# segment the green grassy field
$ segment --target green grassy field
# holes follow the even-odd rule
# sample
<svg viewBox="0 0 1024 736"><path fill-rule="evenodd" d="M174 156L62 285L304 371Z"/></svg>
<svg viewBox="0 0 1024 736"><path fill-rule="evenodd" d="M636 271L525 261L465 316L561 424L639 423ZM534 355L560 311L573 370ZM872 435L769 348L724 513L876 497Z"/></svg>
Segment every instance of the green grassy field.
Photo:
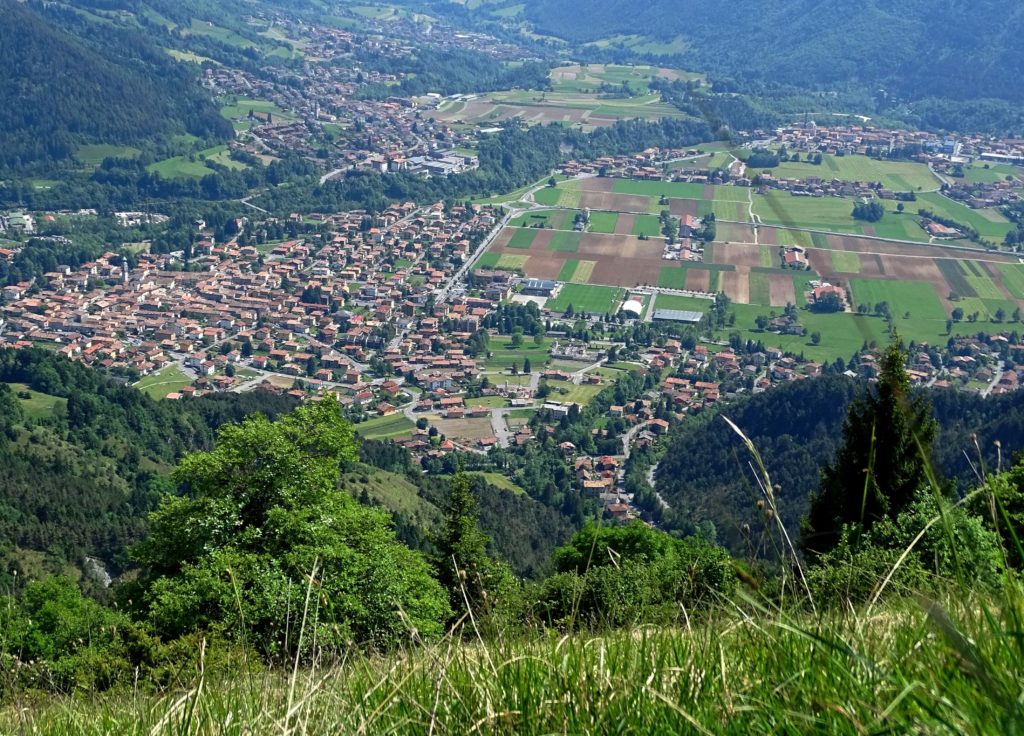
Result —
<svg viewBox="0 0 1024 736"><path fill-rule="evenodd" d="M507 370L515 364L522 368L523 360L529 358L533 370L539 370L549 362L548 352L550 348L550 341L544 338L540 345L535 344L533 336L525 335L521 346L514 348L510 345L511 337L504 336L491 338L488 345L488 352L492 355L482 360L482 366L484 370L499 371ZM499 384L505 382L506 377L492 377L492 383ZM524 383L529 380L524 376Z"/></svg>
<svg viewBox="0 0 1024 736"><path fill-rule="evenodd" d="M703 199L704 185L681 182L669 182L625 179L616 179L614 183L613 192L617 194L623 194L654 197L665 196L669 198L690 199Z"/></svg>
<svg viewBox="0 0 1024 736"><path fill-rule="evenodd" d="M585 312L589 314L595 314L614 313L625 294L625 290L620 288L574 284L564 284L557 298L548 300L546 308L556 312L564 312L570 304L576 313Z"/></svg>
<svg viewBox="0 0 1024 736"><path fill-rule="evenodd" d="M601 211L591 211L588 229L589 232L609 234L614 233L618 219L618 213Z"/></svg>
<svg viewBox="0 0 1024 736"><path fill-rule="evenodd" d="M432 528L441 518L438 508L419 495L417 487L402 475L381 470L359 463L345 477L344 489L354 497L359 498L363 492L374 502L393 512L397 513L426 529Z"/></svg>
<svg viewBox="0 0 1024 736"><path fill-rule="evenodd" d="M290 723L304 736L358 733L403 735L488 733L496 736L609 733L612 723L620 734L981 734L1012 733L1020 718L1020 629L1024 604L1019 582L1014 580L990 595L975 594L967 583L955 584L924 602L894 594L875 606L815 613L779 607L748 594L687 613L685 626L625 626L619 629L551 631L522 637L503 631L468 643L454 635L394 652L325 657L318 668L234 664L230 651L217 639L197 651L183 650L176 687L155 693L143 688L36 697L31 708L11 706L0 712L0 731L45 736L99 736L103 734L274 734Z"/></svg>
<svg viewBox="0 0 1024 736"><path fill-rule="evenodd" d="M365 439L391 439L410 434L415 425L401 413L372 418L355 426L356 432Z"/></svg>
<svg viewBox="0 0 1024 736"><path fill-rule="evenodd" d="M998 268L1003 278L1004 284L1012 296L1018 299L1024 299L1024 265L1016 264L1000 264Z"/></svg>
<svg viewBox="0 0 1024 736"><path fill-rule="evenodd" d="M139 156L141 151L135 147L104 144L82 145L75 151L75 159L85 166L94 168L98 166L107 158L135 158Z"/></svg>
<svg viewBox="0 0 1024 736"><path fill-rule="evenodd" d="M830 256L833 267L837 272L844 273L858 274L861 270L861 263L859 254L853 252L837 251L831 251Z"/></svg>
<svg viewBox="0 0 1024 736"><path fill-rule="evenodd" d="M191 385L192 381L176 364L170 364L160 371L145 377L134 386L154 399L161 399L171 393L179 392L186 386Z"/></svg>
<svg viewBox="0 0 1024 736"><path fill-rule="evenodd" d="M57 408L66 408L68 399L39 392L32 389L27 385L22 383L9 383L10 388L16 394L27 394L29 398L18 397L25 416L31 419L40 419L52 416Z"/></svg>
<svg viewBox="0 0 1024 736"><path fill-rule="evenodd" d="M548 250L556 252L561 252L574 253L578 251L582 238L581 233L577 232L558 231L553 234Z"/></svg>
<svg viewBox="0 0 1024 736"><path fill-rule="evenodd" d="M655 309L667 309L685 311L695 311L704 313L708 311L714 303L710 300L671 294L658 294L655 304Z"/></svg>
<svg viewBox="0 0 1024 736"><path fill-rule="evenodd" d="M578 385L562 382L551 382L553 390L549 398L549 400L567 403L575 403L585 406L590 403L596 395L606 387L601 385L590 385L588 384Z"/></svg>
<svg viewBox="0 0 1024 736"><path fill-rule="evenodd" d="M243 97L229 97L221 99L221 114L229 120L245 120L250 112L272 115L275 120L290 121L295 119L293 115L269 101Z"/></svg>
<svg viewBox="0 0 1024 736"><path fill-rule="evenodd" d="M525 249L530 249L537 234L537 230L531 228L529 229L516 229L508 243L508 248Z"/></svg>
<svg viewBox="0 0 1024 736"><path fill-rule="evenodd" d="M568 282L573 280L574 275L579 265L579 260L575 259L568 259L563 264L557 277L558 281Z"/></svg>
<svg viewBox="0 0 1024 736"><path fill-rule="evenodd" d="M572 219L567 211L561 210L542 210L525 212L514 218L509 222L509 226L523 228L540 225L544 227L556 229L572 229Z"/></svg>
<svg viewBox="0 0 1024 736"><path fill-rule="evenodd" d="M516 495L524 495L525 491L510 479L504 475L494 472L471 473L471 474L482 478L489 484L495 487L512 493Z"/></svg>
<svg viewBox="0 0 1024 736"><path fill-rule="evenodd" d="M931 173L926 165L914 162L880 161L862 155L835 156L826 154L821 165L816 165L804 162L784 162L774 169L769 170L774 176L782 178L804 178L817 176L827 181L836 178L848 181L881 182L883 187L896 191L926 191L938 189L941 182Z"/></svg>
<svg viewBox="0 0 1024 736"><path fill-rule="evenodd" d="M1004 181L1008 178L1024 179L1024 168L1003 164L977 162L972 165L964 167L964 180L968 183L992 183Z"/></svg>
<svg viewBox="0 0 1024 736"><path fill-rule="evenodd" d="M660 218L655 215L636 215L631 232L635 236L645 235L652 238L656 238L661 235L662 229Z"/></svg>
<svg viewBox="0 0 1024 736"><path fill-rule="evenodd" d="M974 210L964 205L949 199L938 193L931 193L918 196L918 203L912 203L915 212L921 208L928 209L938 215L947 217L961 223L969 225L977 230L982 237L1001 241L1014 226L997 212L988 210Z"/></svg>

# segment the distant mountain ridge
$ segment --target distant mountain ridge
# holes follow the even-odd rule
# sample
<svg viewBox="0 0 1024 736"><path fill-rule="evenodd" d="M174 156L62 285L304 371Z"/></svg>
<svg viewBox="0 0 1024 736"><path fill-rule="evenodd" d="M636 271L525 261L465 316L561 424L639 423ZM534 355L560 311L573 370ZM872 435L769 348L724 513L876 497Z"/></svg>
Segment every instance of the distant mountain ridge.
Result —
<svg viewBox="0 0 1024 736"><path fill-rule="evenodd" d="M883 88L908 99L938 97L961 100L991 97L1014 102L1024 101L1024 57L1019 50L1024 31L1024 4L1007 0L733 0L724 3L717 0L590 0L583 6L575 0L527 0L524 15L537 30L576 42L590 42L630 34L666 41L681 38L687 43L681 57L690 60L696 69L761 81L823 86L851 82Z"/></svg>

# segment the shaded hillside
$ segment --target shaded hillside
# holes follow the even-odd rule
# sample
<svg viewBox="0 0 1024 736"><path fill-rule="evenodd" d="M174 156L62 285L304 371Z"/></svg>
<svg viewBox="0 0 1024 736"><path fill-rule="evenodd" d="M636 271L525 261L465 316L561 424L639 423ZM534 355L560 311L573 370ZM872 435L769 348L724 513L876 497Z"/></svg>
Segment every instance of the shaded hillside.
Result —
<svg viewBox="0 0 1024 736"><path fill-rule="evenodd" d="M89 20L66 8L0 0L0 43L5 59L4 85L0 85L0 125L5 135L5 145L0 150L0 170L27 169L70 160L78 146L86 144L138 144L155 137L189 133L202 138L228 139L231 127L195 80L196 69L176 62L139 32Z"/></svg>
<svg viewBox="0 0 1024 736"><path fill-rule="evenodd" d="M85 555L96 557L117 568L125 564L124 549L142 536L145 516L167 483L158 475L170 469L188 451L212 447L216 429L225 422L237 421L256 411L273 417L294 407L294 399L263 393L220 395L187 402L155 402L137 390L117 383L96 371L41 350L0 351L0 558L17 547L47 554L53 565L79 564ZM24 398L31 389L31 399Z"/></svg>
<svg viewBox="0 0 1024 736"><path fill-rule="evenodd" d="M809 495L817 489L820 467L831 461L840 440L847 404L867 386L838 376L787 384L724 409L720 412L736 423L756 445L778 490L778 510L793 535L798 530L800 517L808 510ZM657 488L681 519L694 522L713 521L719 541L738 554L747 552L747 543L740 531L742 524L750 524L755 544L765 519L755 505L762 494L756 484L747 451L740 440L719 415L686 425L673 440L658 470ZM986 399L951 390L928 392L941 430L932 450L939 471L968 489L976 480L977 453L972 435L976 434L988 469L996 467L995 440L1001 441L1005 468L1014 453L1024 451L1024 394L1014 394Z"/></svg>
<svg viewBox="0 0 1024 736"><path fill-rule="evenodd" d="M696 67L731 76L803 86L854 82L872 87L883 86L906 98L938 97L960 99L991 97L1012 101L1024 101L1024 87L1019 82L1024 66L1018 44L1024 30L1024 6L1008 0L908 0L898 3L881 0L741 0L725 3L708 0L592 0L583 6L573 0L529 0L524 11L535 28L580 43L634 34L669 42L681 36L687 44L682 56Z"/></svg>

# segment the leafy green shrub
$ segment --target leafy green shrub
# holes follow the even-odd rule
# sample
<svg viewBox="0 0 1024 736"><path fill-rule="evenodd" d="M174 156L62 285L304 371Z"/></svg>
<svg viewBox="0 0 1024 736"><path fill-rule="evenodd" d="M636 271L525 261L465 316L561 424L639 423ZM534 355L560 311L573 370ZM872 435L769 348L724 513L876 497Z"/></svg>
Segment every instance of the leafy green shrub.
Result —
<svg viewBox="0 0 1024 736"><path fill-rule="evenodd" d="M287 657L313 646L340 649L354 645L388 649L414 637L431 638L440 635L449 612L445 592L432 577L426 560L397 541L387 513L362 507L348 494L338 490L339 469L355 461L356 445L351 426L342 419L337 402L326 401L304 406L275 424L259 416L221 429L216 450L185 457L173 478L187 493L182 497L167 496L150 518L151 536L133 552L145 569L141 582L141 612L161 637L172 638L204 630L252 645L266 657Z"/></svg>

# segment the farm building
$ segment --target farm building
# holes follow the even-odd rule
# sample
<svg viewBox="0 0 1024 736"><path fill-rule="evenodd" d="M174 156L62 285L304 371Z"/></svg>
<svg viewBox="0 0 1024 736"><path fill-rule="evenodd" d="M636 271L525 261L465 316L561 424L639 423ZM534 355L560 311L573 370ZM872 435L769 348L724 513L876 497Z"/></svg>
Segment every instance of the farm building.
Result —
<svg viewBox="0 0 1024 736"><path fill-rule="evenodd" d="M524 284L522 291L523 294L527 295L549 297L555 290L557 286L556 282L550 280L538 279L528 279Z"/></svg>

